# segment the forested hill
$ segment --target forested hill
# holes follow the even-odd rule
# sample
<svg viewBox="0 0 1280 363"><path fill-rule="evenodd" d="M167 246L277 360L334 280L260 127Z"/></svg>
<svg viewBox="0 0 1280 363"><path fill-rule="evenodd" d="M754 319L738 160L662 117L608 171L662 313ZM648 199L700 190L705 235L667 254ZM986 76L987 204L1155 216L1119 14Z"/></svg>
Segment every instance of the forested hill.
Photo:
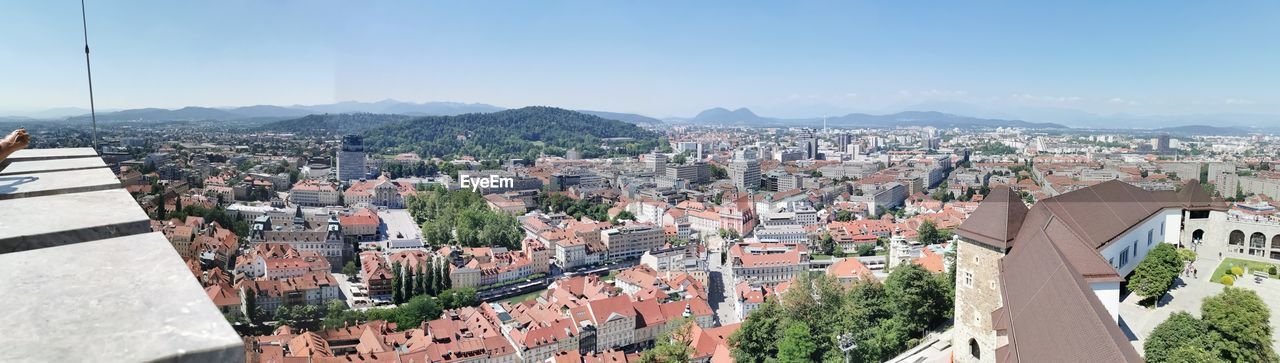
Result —
<svg viewBox="0 0 1280 363"><path fill-rule="evenodd" d="M267 131L308 134L328 134L337 135L361 133L369 129L396 122L404 121L412 118L411 116L392 114L353 113L345 113L341 114L314 114L298 118L273 122L262 126L260 130Z"/></svg>
<svg viewBox="0 0 1280 363"><path fill-rule="evenodd" d="M568 149L575 148L588 158L619 154L635 155L647 152L657 145L659 135L628 123L553 107L527 107L490 113L477 113L452 116L430 116L390 123L364 131L365 145L373 151L384 153L415 152L424 157L439 157L467 155L483 158L536 157L541 151L553 155L564 155ZM627 140L604 140L610 138L631 138Z"/></svg>

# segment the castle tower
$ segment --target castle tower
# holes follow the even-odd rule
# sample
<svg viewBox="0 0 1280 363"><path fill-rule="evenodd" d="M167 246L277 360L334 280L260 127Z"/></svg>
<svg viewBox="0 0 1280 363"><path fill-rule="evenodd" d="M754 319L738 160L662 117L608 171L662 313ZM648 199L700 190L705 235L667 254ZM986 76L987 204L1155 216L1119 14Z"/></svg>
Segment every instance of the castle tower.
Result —
<svg viewBox="0 0 1280 363"><path fill-rule="evenodd" d="M953 342L953 358L955 362L996 362L995 350L998 346L996 333L992 321L992 313L1003 306L999 278L999 260L1007 254L1028 211L1027 207L1013 191L1006 187L994 188L980 205L957 229L955 265L956 273Z"/></svg>

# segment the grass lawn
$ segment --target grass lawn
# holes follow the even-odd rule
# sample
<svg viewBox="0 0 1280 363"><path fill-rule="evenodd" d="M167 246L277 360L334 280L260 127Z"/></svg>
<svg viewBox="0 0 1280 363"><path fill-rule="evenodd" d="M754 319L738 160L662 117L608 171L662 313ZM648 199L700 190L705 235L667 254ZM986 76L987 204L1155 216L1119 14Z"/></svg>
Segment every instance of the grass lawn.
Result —
<svg viewBox="0 0 1280 363"><path fill-rule="evenodd" d="M541 291L536 291L516 296L501 300L501 302L517 303L522 302L528 300L533 300L543 291L539 290Z"/></svg>
<svg viewBox="0 0 1280 363"><path fill-rule="evenodd" d="M1243 278L1251 276L1253 271L1269 272L1269 268L1274 265L1271 264L1231 258L1226 258L1215 270L1212 276L1212 281L1216 283L1221 283L1221 277L1226 274L1228 274L1231 267L1234 266L1241 266L1245 271L1245 276ZM1269 275L1273 278L1277 278L1277 275Z"/></svg>

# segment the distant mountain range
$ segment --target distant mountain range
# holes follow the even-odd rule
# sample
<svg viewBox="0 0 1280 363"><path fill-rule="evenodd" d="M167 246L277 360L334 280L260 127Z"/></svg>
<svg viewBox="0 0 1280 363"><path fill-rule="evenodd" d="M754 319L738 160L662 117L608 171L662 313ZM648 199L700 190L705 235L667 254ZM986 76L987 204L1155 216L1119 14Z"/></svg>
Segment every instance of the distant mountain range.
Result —
<svg viewBox="0 0 1280 363"><path fill-rule="evenodd" d="M1087 128L1171 132L1185 132L1201 125L1214 125L1213 134L1278 133L1280 128L1280 116L1256 114L1199 114L1160 116L1144 116L1121 114L1101 115L1070 109L1024 107L1001 112L975 105L952 102L933 102L907 106L904 111L879 114L857 112L825 118L825 125L831 127L872 127L931 126L943 128L974 128L1017 127L1034 129ZM254 122L293 119L309 115L369 113L414 116L449 116L473 113L491 113L507 110L503 107L480 103L434 102L415 103L387 99L375 102L359 102L351 101L328 104L280 106L274 105L259 105L239 107L205 107L193 106L176 109L151 108L98 111L98 121L167 121L242 120ZM777 118L758 115L747 108L729 109L715 106L692 117L675 117L660 119L638 114L591 110L575 110L582 113L644 126L658 126L667 123L681 124L768 127L823 127L824 119L820 117L798 118ZM88 121L87 109L64 107L46 110L25 112L0 117L0 122L25 124L50 120ZM1189 128L1167 131L1158 128L1172 126Z"/></svg>
<svg viewBox="0 0 1280 363"><path fill-rule="evenodd" d="M666 121L696 124L713 124L767 127L795 127L799 126L818 127L825 125L831 127L885 127L908 126L930 126L942 128L976 128L1017 127L1035 129L1055 129L1068 127L1054 123L1039 123L1015 120L978 118L931 111L909 111L883 115L875 115L863 113L851 113L846 115L826 118L803 118L791 119L773 118L760 116L745 107L732 110L717 107L703 111L691 118L671 118Z"/></svg>
<svg viewBox="0 0 1280 363"><path fill-rule="evenodd" d="M636 114L585 110L577 110L577 112L596 116L607 119L620 121L640 125L660 125L664 123L661 120L654 118Z"/></svg>
<svg viewBox="0 0 1280 363"><path fill-rule="evenodd" d="M97 118L101 121L189 121L212 120L233 120L263 118L294 118L312 114L372 113L377 114L397 114L413 116L444 115L456 115L470 113L486 113L504 110L500 107L486 104L472 103L436 102L416 103L391 100L385 100L376 102L358 102L350 101L331 104L282 106L264 105L219 108L191 106L178 109L147 108L122 110L110 112L99 112ZM72 121L80 121L89 119L87 111L67 118ZM35 114L58 114L55 109ZM42 117L46 119L57 119L61 117Z"/></svg>

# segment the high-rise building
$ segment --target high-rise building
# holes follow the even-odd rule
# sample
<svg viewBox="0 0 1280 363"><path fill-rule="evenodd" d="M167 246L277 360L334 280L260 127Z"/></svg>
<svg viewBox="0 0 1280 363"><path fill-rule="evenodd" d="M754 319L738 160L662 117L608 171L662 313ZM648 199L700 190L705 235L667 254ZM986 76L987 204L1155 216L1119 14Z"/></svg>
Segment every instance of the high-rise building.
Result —
<svg viewBox="0 0 1280 363"><path fill-rule="evenodd" d="M797 144L805 153L805 159L810 160L814 160L818 158L818 142L813 130L805 128L800 130L797 137Z"/></svg>
<svg viewBox="0 0 1280 363"><path fill-rule="evenodd" d="M730 178L738 189L742 191L758 189L760 184L760 162L754 150L740 150L735 153L735 158L730 162L729 169Z"/></svg>
<svg viewBox="0 0 1280 363"><path fill-rule="evenodd" d="M665 174L665 167L667 163L667 159L666 155L653 150L647 157L645 161L647 171L652 172L658 175L662 175Z"/></svg>
<svg viewBox="0 0 1280 363"><path fill-rule="evenodd" d="M363 179L365 176L366 160L366 156L362 137L357 135L347 135L343 137L340 149L337 156L337 170L338 178L341 183L346 184L353 180Z"/></svg>
<svg viewBox="0 0 1280 363"><path fill-rule="evenodd" d="M1162 134L1158 136L1156 148L1157 148L1157 152L1162 153L1168 153L1171 151L1170 142L1170 136L1167 134Z"/></svg>
<svg viewBox="0 0 1280 363"><path fill-rule="evenodd" d="M852 143L853 139L851 134L842 132L836 135L836 142L839 148L837 149L843 152L847 152L848 146Z"/></svg>

